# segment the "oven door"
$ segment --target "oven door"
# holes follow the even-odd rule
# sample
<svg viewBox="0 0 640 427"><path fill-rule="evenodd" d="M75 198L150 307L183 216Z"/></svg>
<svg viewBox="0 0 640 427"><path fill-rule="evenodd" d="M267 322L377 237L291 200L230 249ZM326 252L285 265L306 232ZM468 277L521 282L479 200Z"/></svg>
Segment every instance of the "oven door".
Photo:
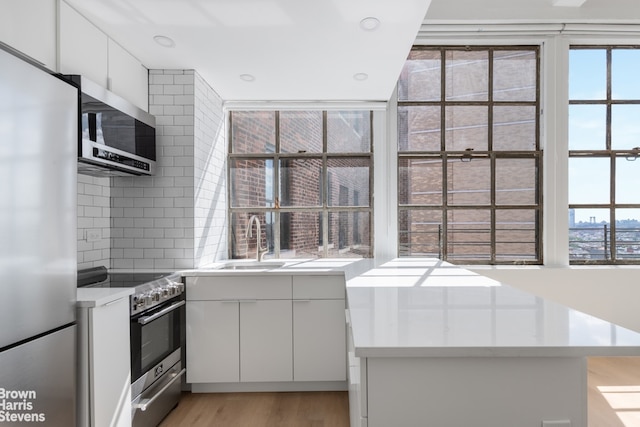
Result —
<svg viewBox="0 0 640 427"><path fill-rule="evenodd" d="M184 317L185 300L181 297L176 297L150 310L131 317L131 367L132 383L139 379L143 374L177 350L181 348L181 321Z"/></svg>

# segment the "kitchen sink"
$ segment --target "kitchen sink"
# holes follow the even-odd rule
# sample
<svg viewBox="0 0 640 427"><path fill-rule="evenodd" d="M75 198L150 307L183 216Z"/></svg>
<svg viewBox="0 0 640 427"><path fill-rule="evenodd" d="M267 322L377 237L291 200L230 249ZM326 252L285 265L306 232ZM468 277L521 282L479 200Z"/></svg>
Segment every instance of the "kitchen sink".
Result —
<svg viewBox="0 0 640 427"><path fill-rule="evenodd" d="M218 269L221 270L262 270L273 269L281 267L286 264L283 262L257 262L235 262L227 263Z"/></svg>

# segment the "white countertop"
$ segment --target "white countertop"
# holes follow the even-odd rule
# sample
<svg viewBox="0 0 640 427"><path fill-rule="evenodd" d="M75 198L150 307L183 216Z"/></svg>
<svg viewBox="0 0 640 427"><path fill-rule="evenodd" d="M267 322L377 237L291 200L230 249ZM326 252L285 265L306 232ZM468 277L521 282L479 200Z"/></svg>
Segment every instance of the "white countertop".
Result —
<svg viewBox="0 0 640 427"><path fill-rule="evenodd" d="M134 293L134 288L102 288L98 287L92 288L83 287L77 289L77 307L88 308L102 306L122 298L128 297Z"/></svg>
<svg viewBox="0 0 640 427"><path fill-rule="evenodd" d="M372 259L336 259L327 258L323 259L273 259L257 262L253 259L241 260L226 260L214 263L203 268L179 271L183 276L244 275L310 275L339 275L343 274L347 277L350 277L368 269L372 266ZM246 266L251 266L251 268L225 269L224 267L229 265Z"/></svg>
<svg viewBox="0 0 640 427"><path fill-rule="evenodd" d="M390 261L347 281L347 298L356 356L363 357L541 357L614 356L640 356L640 334L553 302L532 295L439 260L410 258Z"/></svg>

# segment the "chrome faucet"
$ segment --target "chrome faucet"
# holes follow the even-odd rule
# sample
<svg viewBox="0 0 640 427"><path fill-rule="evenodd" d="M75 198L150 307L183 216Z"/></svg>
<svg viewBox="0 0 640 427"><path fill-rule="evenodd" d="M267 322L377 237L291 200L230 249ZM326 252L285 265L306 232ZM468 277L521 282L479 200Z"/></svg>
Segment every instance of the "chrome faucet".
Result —
<svg viewBox="0 0 640 427"><path fill-rule="evenodd" d="M256 227L256 235L257 233L256 242L256 260L261 262L264 256L268 251L268 248L261 248L261 224L259 219L257 215L252 215L249 219L247 225L246 232L245 234L247 238L252 237L252 226L255 221Z"/></svg>

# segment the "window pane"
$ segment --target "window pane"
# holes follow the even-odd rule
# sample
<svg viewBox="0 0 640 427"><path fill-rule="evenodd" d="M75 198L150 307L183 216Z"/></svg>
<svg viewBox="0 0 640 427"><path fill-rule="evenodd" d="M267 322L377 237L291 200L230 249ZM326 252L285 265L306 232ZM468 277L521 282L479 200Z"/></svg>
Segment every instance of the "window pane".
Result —
<svg viewBox="0 0 640 427"><path fill-rule="evenodd" d="M605 260L610 259L610 244L611 240L609 223L610 221L610 213L608 209L569 209L569 254L570 260L580 260L584 261L595 260Z"/></svg>
<svg viewBox="0 0 640 427"><path fill-rule="evenodd" d="M399 252L400 256L418 256L441 257L442 227L443 222L441 210L411 210L401 210L399 213Z"/></svg>
<svg viewBox="0 0 640 427"><path fill-rule="evenodd" d="M401 101L439 101L441 98L441 89L440 85L441 77L441 54L439 50L412 50L405 64L400 77L398 87L398 99Z"/></svg>
<svg viewBox="0 0 640 427"><path fill-rule="evenodd" d="M490 159L483 159L475 158L469 162L464 162L458 159L453 160L448 163L447 180L447 200L449 205L485 205L490 204L491 200L490 194L491 186L491 180Z"/></svg>
<svg viewBox="0 0 640 427"><path fill-rule="evenodd" d="M606 150L606 105L569 105L569 150Z"/></svg>
<svg viewBox="0 0 640 427"><path fill-rule="evenodd" d="M279 116L280 138L280 152L285 153L298 153L303 152L318 153L322 152L323 146L323 134L322 111L281 111Z"/></svg>
<svg viewBox="0 0 640 427"><path fill-rule="evenodd" d="M261 248L268 248L269 252L265 254L265 258L272 256L274 249L274 214L270 212L238 212L231 214L231 224L233 232L231 238L231 248L232 258L237 259L256 258L257 227L253 223L251 230L251 237L248 232L249 221L252 216L257 216L261 224L260 243Z"/></svg>
<svg viewBox="0 0 640 427"><path fill-rule="evenodd" d="M536 130L537 126L536 115L536 108L525 106L495 106L493 110L493 150L531 151L536 150Z"/></svg>
<svg viewBox="0 0 640 427"><path fill-rule="evenodd" d="M635 49L612 49L612 99L636 100L640 99L640 85L638 85L638 70L640 70L640 50Z"/></svg>
<svg viewBox="0 0 640 427"><path fill-rule="evenodd" d="M437 159L424 158L422 159L399 159L398 163L399 173L399 185L398 201L400 204L427 205L437 205L442 204L442 159Z"/></svg>
<svg viewBox="0 0 640 427"><path fill-rule="evenodd" d="M537 168L535 159L506 159L498 158L496 162L495 181L496 179L496 204L501 205L532 205L536 203L536 186Z"/></svg>
<svg viewBox="0 0 640 427"><path fill-rule="evenodd" d="M282 212L280 215L281 228L280 243L280 258L319 258L322 254L322 213L318 212Z"/></svg>
<svg viewBox="0 0 640 427"><path fill-rule="evenodd" d="M488 150L488 122L487 107L483 106L452 106L445 109L445 121L446 129L445 138L446 150L451 151L463 151L469 148L476 150Z"/></svg>
<svg viewBox="0 0 640 427"><path fill-rule="evenodd" d="M447 233L447 245L448 259L457 261L472 260L490 260L491 256L491 223L489 210L448 210L447 215L448 224Z"/></svg>
<svg viewBox="0 0 640 427"><path fill-rule="evenodd" d="M610 160L607 158L569 158L569 204L610 204Z"/></svg>
<svg viewBox="0 0 640 427"><path fill-rule="evenodd" d="M273 160L266 159L229 159L230 175L230 195L232 207L268 207L273 206L274 201L273 184Z"/></svg>
<svg viewBox="0 0 640 427"><path fill-rule="evenodd" d="M606 81L607 69L606 50L602 49L571 49L569 53L569 100L583 100L606 99Z"/></svg>
<svg viewBox="0 0 640 427"><path fill-rule="evenodd" d="M640 204L640 160L630 161L623 157L622 158L618 157L616 160L616 174L615 178L616 194L615 200L617 204Z"/></svg>
<svg viewBox="0 0 640 427"><path fill-rule="evenodd" d="M329 111L327 114L327 151L331 153L358 152L371 152L371 134L370 111Z"/></svg>
<svg viewBox="0 0 640 427"><path fill-rule="evenodd" d="M321 197L321 187L322 159L305 158L303 159L280 159L280 207L288 207L319 206L322 204Z"/></svg>
<svg viewBox="0 0 640 427"><path fill-rule="evenodd" d="M537 56L535 51L528 50L526 51L495 51L494 56L493 97L494 101L536 101Z"/></svg>
<svg viewBox="0 0 640 427"><path fill-rule="evenodd" d="M616 221L616 231L615 235L616 247L616 259L640 261L640 209L615 209Z"/></svg>
<svg viewBox="0 0 640 427"><path fill-rule="evenodd" d="M328 256L341 258L346 257L371 257L370 234L370 214L367 212L329 212L329 239Z"/></svg>
<svg viewBox="0 0 640 427"><path fill-rule="evenodd" d="M488 51L446 51L445 56L446 101L484 101L488 100Z"/></svg>
<svg viewBox="0 0 640 427"><path fill-rule="evenodd" d="M611 139L612 149L631 149L640 146L640 105L613 105L611 115Z"/></svg>
<svg viewBox="0 0 640 427"><path fill-rule="evenodd" d="M327 205L332 206L356 206L355 202L357 193L358 206L369 206L369 185L370 163L369 158L328 158L327 163L328 185L329 184Z"/></svg>
<svg viewBox="0 0 640 427"><path fill-rule="evenodd" d="M398 151L439 151L441 148L441 120L441 106L398 107Z"/></svg>
<svg viewBox="0 0 640 427"><path fill-rule="evenodd" d="M511 260L533 260L537 259L536 243L536 218L537 212L534 210L496 210L496 259L504 261Z"/></svg>
<svg viewBox="0 0 640 427"><path fill-rule="evenodd" d="M269 111L248 111L246 112L236 111L232 113L232 127L231 131L232 135L232 153L260 153L273 152L275 145L275 112Z"/></svg>

